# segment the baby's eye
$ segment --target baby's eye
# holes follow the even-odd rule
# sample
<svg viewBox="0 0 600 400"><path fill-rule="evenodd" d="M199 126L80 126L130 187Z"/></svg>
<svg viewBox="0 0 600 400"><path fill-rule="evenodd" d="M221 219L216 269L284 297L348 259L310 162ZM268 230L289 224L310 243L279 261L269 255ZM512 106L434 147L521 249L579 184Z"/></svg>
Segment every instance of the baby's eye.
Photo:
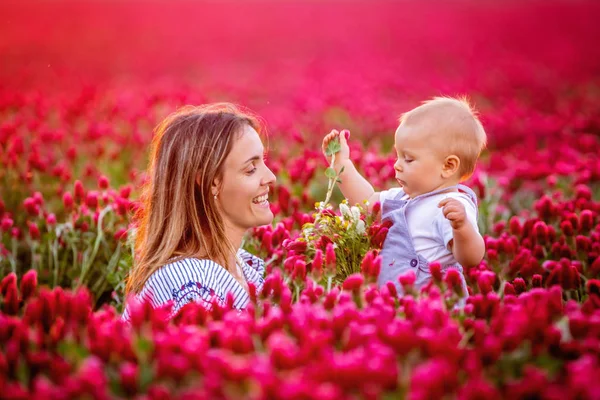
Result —
<svg viewBox="0 0 600 400"><path fill-rule="evenodd" d="M414 159L406 158L403 160L407 163L411 163L413 160Z"/></svg>

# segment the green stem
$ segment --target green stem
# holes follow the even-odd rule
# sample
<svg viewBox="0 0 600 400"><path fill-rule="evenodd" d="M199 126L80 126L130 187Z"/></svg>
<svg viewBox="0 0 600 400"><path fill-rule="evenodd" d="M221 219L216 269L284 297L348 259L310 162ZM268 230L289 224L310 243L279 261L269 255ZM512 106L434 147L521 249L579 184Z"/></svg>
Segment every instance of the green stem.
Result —
<svg viewBox="0 0 600 400"><path fill-rule="evenodd" d="M114 291L119 294L122 294L121 290L122 291L125 285L126 280L121 280L119 284L115 286ZM124 303L124 299L121 297L117 296L116 299L113 304L115 304L117 310L122 311L118 306L122 305Z"/></svg>
<svg viewBox="0 0 600 400"><path fill-rule="evenodd" d="M16 265L17 253L18 250L17 245L17 239L14 237L12 237L11 242L11 256L9 259L11 266L12 272L16 274L17 270L17 263Z"/></svg>
<svg viewBox="0 0 600 400"><path fill-rule="evenodd" d="M73 255L73 270L75 271L77 270L78 260L78 253L77 248L75 244L71 243L71 248ZM75 289L76 286L72 285L72 289ZM73 283L75 283L75 280L73 280ZM78 281L77 284L78 285L79 285Z"/></svg>
<svg viewBox="0 0 600 400"><path fill-rule="evenodd" d="M118 261L120 260L121 250L122 245L119 241L117 248L110 259L106 269L106 273L102 278L98 279L97 283L92 287L92 292L95 296L96 301L105 290L108 282L108 278L107 277L115 271L118 265Z"/></svg>
<svg viewBox="0 0 600 400"><path fill-rule="evenodd" d="M333 190L335 182L336 178L337 180L337 175L333 178L329 178L328 183L328 188L325 200L323 204L321 205L320 209L323 210L329 203ZM335 155L333 152L330 164L330 168L334 169Z"/></svg>
<svg viewBox="0 0 600 400"><path fill-rule="evenodd" d="M110 206L108 206L102 210L99 215L97 225L97 233L96 238L92 252L89 258L87 258L82 268L79 281L79 285L82 285L90 268L94 261L99 249L101 243L104 237L104 233L102 227L102 221L107 212L113 208Z"/></svg>
<svg viewBox="0 0 600 400"><path fill-rule="evenodd" d="M31 263L30 268L35 270L35 271L39 273L39 271L37 267L37 263L35 262L36 246L37 248L35 241L33 241L32 240L30 249L31 259Z"/></svg>
<svg viewBox="0 0 600 400"><path fill-rule="evenodd" d="M499 292L498 295L499 293L500 298L504 298L504 291L506 283L506 280L505 280L501 278L500 277L501 281Z"/></svg>
<svg viewBox="0 0 600 400"><path fill-rule="evenodd" d="M50 248L54 266L53 275L53 287L56 287L58 284L58 278L60 270L61 264L59 263L58 256L58 241L59 240L55 239L52 244L52 245L48 247Z"/></svg>
<svg viewBox="0 0 600 400"><path fill-rule="evenodd" d="M47 253L47 263L49 272L54 270L53 265L53 260L51 252L51 243L52 242L48 241L44 243L46 247L44 248L48 251L44 252Z"/></svg>

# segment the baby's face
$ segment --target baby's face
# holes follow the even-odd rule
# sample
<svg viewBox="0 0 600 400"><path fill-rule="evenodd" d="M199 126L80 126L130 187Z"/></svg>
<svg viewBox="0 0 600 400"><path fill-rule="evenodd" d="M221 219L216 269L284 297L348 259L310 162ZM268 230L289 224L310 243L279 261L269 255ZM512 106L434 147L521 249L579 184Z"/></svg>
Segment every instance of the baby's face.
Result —
<svg viewBox="0 0 600 400"><path fill-rule="evenodd" d="M412 198L422 194L430 192L442 187L447 182L442 176L442 171L444 164L445 155L441 154L439 140L444 140L440 135L430 132L423 126L418 124L409 126L400 125L395 134L395 146L398 158L394 166L396 179L403 188L404 192Z"/></svg>

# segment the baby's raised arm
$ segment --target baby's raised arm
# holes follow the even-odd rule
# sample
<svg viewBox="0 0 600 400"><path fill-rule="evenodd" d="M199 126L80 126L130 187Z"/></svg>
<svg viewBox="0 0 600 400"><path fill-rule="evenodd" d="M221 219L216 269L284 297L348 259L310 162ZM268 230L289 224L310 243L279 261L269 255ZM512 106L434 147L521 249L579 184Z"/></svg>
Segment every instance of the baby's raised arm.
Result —
<svg viewBox="0 0 600 400"><path fill-rule="evenodd" d="M327 158L326 151L328 145L330 141L338 137L341 145L341 150L335 154L335 159L334 168L338 173L343 167L344 169L340 176L341 183L338 184L342 193L348 199L350 206L357 203L361 204L365 201L369 201L369 211L375 202L379 201L379 192L375 192L372 186L357 170L350 158L350 150L348 145L349 133L346 129L341 132L333 129L329 134L324 137L322 145L323 152Z"/></svg>

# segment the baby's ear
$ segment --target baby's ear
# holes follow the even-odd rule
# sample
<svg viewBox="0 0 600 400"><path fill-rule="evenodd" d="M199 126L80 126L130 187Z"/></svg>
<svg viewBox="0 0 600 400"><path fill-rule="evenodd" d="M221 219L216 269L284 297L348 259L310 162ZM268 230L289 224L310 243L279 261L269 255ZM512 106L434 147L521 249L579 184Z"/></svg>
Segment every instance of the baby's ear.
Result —
<svg viewBox="0 0 600 400"><path fill-rule="evenodd" d="M449 178L451 177L459 171L460 165L460 160L458 156L454 155L450 155L445 158L442 170L442 176L445 178Z"/></svg>

